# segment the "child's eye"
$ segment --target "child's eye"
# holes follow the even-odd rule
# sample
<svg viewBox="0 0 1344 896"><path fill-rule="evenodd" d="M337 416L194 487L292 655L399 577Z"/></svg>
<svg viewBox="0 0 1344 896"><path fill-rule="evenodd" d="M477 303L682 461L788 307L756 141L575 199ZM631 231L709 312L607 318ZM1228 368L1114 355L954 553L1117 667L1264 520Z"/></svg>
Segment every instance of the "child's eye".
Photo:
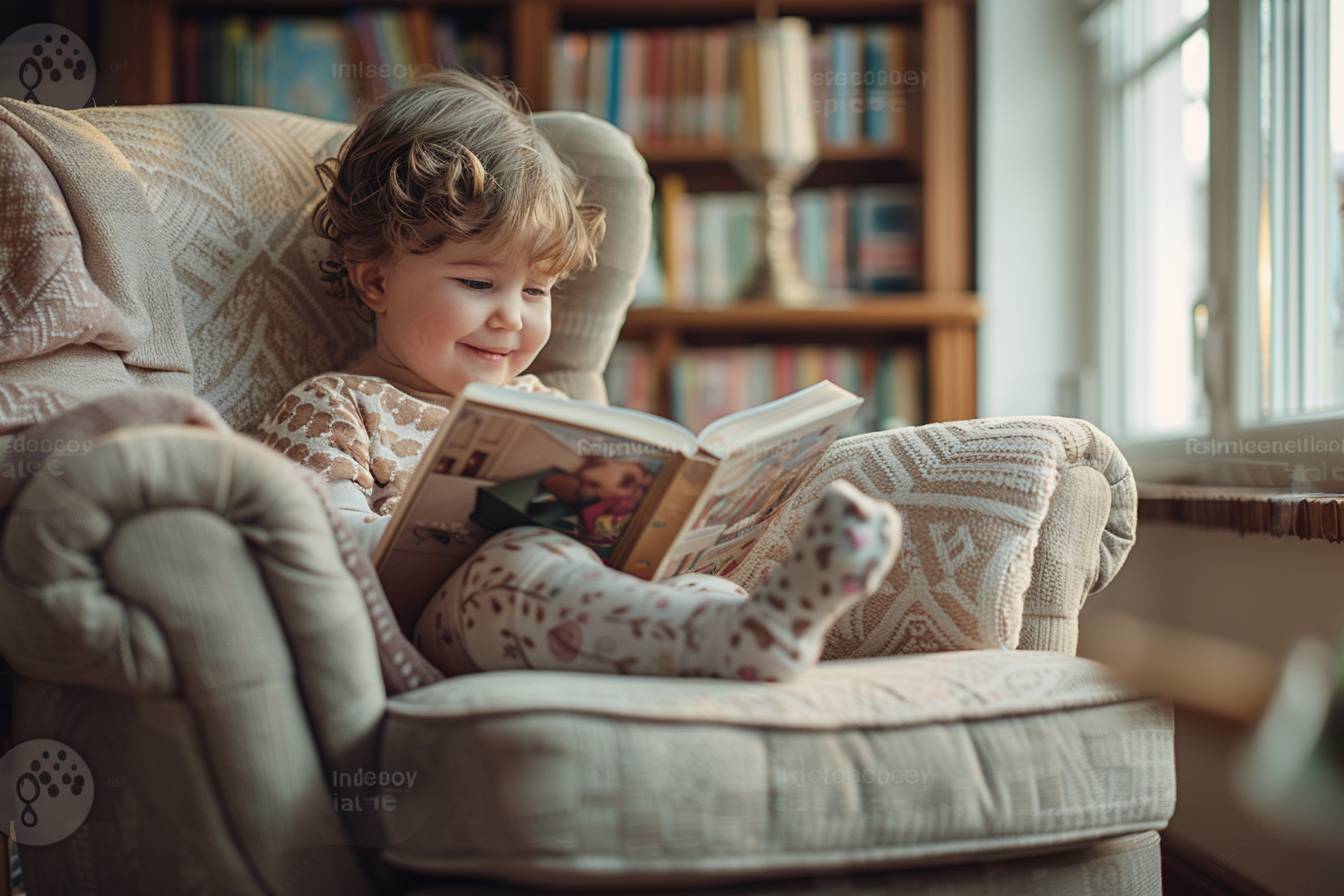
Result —
<svg viewBox="0 0 1344 896"><path fill-rule="evenodd" d="M528 288L524 292L543 298L548 296L549 294L547 290L539 288Z"/></svg>
<svg viewBox="0 0 1344 896"><path fill-rule="evenodd" d="M464 284L468 288L474 290L487 290L491 288L492 284L488 281L465 278L458 278L460 282Z"/></svg>

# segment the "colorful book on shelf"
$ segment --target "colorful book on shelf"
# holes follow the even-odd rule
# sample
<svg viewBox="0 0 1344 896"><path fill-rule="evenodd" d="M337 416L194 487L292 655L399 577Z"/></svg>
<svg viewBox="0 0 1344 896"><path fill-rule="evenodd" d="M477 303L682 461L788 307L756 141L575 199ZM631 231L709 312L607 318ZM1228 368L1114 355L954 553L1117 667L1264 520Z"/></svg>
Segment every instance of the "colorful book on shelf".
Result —
<svg viewBox="0 0 1344 896"><path fill-rule="evenodd" d="M179 43L184 49L177 73L177 90L181 100L265 106L335 120L351 120L357 102L365 102L408 83L427 66L466 66L493 75L502 70L503 53L498 40L478 33L459 40L455 25L449 20L435 21L428 7L414 7L402 10L358 9L339 17L291 15L254 18L242 15L184 20L179 27Z"/></svg>
<svg viewBox="0 0 1344 896"><path fill-rule="evenodd" d="M499 525L540 524L565 532L591 547L607 565L653 581L686 572L721 574L733 570L855 413L863 399L824 380L786 397L722 417L697 433L670 420L621 408L474 383L459 393L446 420L428 446L374 552L373 561L386 592L405 598L427 598Z"/></svg>
<svg viewBox="0 0 1344 896"><path fill-rule="evenodd" d="M885 26L864 28L861 33L864 67L862 133L865 140L876 142L889 141L890 111L886 101L884 83L890 71L889 54L889 44Z"/></svg>
<svg viewBox="0 0 1344 896"><path fill-rule="evenodd" d="M338 121L348 121L353 115L353 104L347 77L336 76L345 60L347 35L338 20L314 17L292 18L286 17L271 20L259 44L264 62L262 95L258 100L270 107Z"/></svg>
<svg viewBox="0 0 1344 896"><path fill-rule="evenodd" d="M854 288L871 292L893 292L916 289L917 256L914 235L917 214L916 193L912 188L901 186L865 186L855 190L852 205L853 255L850 262Z"/></svg>
<svg viewBox="0 0 1344 896"><path fill-rule="evenodd" d="M621 73L619 81L621 118L618 126L628 133L646 133L647 100L644 85L644 75L647 65L648 47L645 33L637 30L627 30L622 33Z"/></svg>
<svg viewBox="0 0 1344 896"><path fill-rule="evenodd" d="M922 350L911 345L891 348L801 344L783 344L774 346L760 345L685 350L678 355L669 372L672 415L690 428L699 428L723 413L724 406L756 405L795 391L804 384L824 378L868 399L844 435L922 423L925 419ZM616 384L611 393L614 403L626 370L609 370L609 382Z"/></svg>
<svg viewBox="0 0 1344 896"><path fill-rule="evenodd" d="M450 19L440 19L434 22L432 44L434 62L440 67L449 69L461 67L460 44L456 23Z"/></svg>
<svg viewBox="0 0 1344 896"><path fill-rule="evenodd" d="M648 93L648 114L646 118L646 127L643 137L654 142L666 139L668 129L667 118L667 98L670 82L670 37L668 29L658 29L652 33L648 58L649 65L645 82Z"/></svg>
<svg viewBox="0 0 1344 896"><path fill-rule="evenodd" d="M755 44L743 44L731 26L577 32L561 35L551 45L552 56L566 54L571 34L589 38L587 73L575 90L556 90L552 98L558 108L583 109L615 123L640 142L701 141L716 145L737 140L743 112L738 79L743 73L742 53ZM853 146L864 144L905 146L907 129L905 96L900 81L908 65L909 27L885 24L839 24L818 30L809 38L809 62L818 133L824 145ZM570 66L562 68L552 58L552 71L571 71Z"/></svg>
<svg viewBox="0 0 1344 896"><path fill-rule="evenodd" d="M702 134L706 142L720 144L726 141L726 133L728 82L728 72L731 63L729 37L727 28L717 27L707 30L704 40L704 87L701 100L703 125Z"/></svg>
<svg viewBox="0 0 1344 896"><path fill-rule="evenodd" d="M831 26L831 61L835 90L835 112L828 118L830 143L840 146L847 146L859 142L862 116L862 75L861 32L856 25Z"/></svg>

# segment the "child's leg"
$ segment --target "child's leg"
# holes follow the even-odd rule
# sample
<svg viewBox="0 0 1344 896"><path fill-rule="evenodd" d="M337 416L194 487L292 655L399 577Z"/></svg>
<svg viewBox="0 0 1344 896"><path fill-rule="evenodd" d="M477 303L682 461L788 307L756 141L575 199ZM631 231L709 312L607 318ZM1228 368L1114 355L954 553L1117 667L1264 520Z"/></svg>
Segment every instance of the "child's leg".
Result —
<svg viewBox="0 0 1344 896"><path fill-rule="evenodd" d="M737 678L771 681L787 681L817 661L826 629L850 604L874 592L888 571L899 547L900 521L891 505L865 496L843 479L829 486L813 509L789 559L774 570L750 595L726 578L685 574L655 584L606 567L590 549L565 535L535 526L508 530L491 538L440 588L418 621L414 642L427 658L448 674L518 668Z"/></svg>

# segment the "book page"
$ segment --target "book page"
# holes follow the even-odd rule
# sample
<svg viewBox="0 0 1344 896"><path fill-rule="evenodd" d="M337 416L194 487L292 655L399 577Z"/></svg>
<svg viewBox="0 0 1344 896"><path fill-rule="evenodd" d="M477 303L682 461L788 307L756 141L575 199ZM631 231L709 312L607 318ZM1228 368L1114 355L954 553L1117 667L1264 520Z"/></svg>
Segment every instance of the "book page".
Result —
<svg viewBox="0 0 1344 896"><path fill-rule="evenodd" d="M689 572L728 576L737 568L763 532L812 471L815 464L847 424L860 403L858 399L826 415L797 425L785 435L756 441L722 459L679 538L655 574L655 580Z"/></svg>
<svg viewBox="0 0 1344 896"><path fill-rule="evenodd" d="M845 407L855 410L864 400L827 379L773 401L724 416L705 426L698 436L699 447L714 456L724 458L749 442L759 442L787 437L801 423L807 423Z"/></svg>
<svg viewBox="0 0 1344 896"><path fill-rule="evenodd" d="M483 383L470 383L458 398L461 403L498 409L574 425L587 430L624 435L632 441L661 446L691 456L698 448L696 436L677 422L641 411L539 393L529 393Z"/></svg>

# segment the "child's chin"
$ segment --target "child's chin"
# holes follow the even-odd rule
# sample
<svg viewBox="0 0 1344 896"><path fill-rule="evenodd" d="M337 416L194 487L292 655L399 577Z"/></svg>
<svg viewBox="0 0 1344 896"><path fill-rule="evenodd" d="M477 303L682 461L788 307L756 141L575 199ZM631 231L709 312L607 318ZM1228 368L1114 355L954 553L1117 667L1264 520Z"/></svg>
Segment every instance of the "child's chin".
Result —
<svg viewBox="0 0 1344 896"><path fill-rule="evenodd" d="M463 385L472 382L478 382L491 385L504 385L512 378L505 372L501 372L496 374L480 373L473 374L465 379Z"/></svg>

